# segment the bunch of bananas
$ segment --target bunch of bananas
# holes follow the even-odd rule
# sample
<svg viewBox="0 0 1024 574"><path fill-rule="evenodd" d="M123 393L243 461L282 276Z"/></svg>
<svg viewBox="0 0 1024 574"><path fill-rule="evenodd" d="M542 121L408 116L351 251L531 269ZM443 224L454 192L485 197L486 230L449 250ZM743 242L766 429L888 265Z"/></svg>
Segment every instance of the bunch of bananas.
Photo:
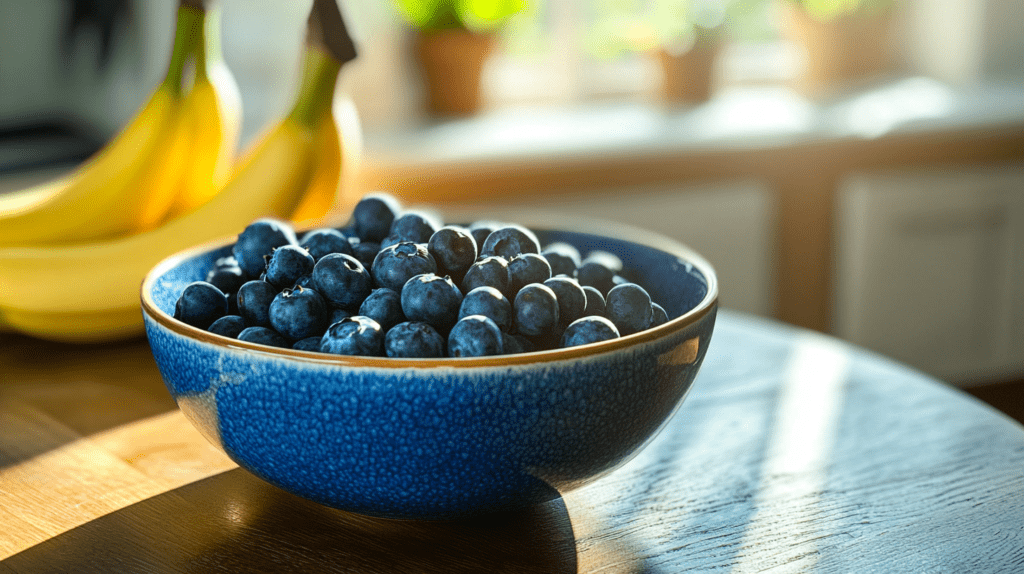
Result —
<svg viewBox="0 0 1024 574"><path fill-rule="evenodd" d="M359 125L355 109L348 100L334 98L334 89L342 64L356 56L334 0L314 1L300 89L291 112L264 132L237 162L233 162L241 116L238 90L220 55L216 18L197 0L182 0L178 13L176 38L167 77L124 130L93 158L62 180L0 198L0 328L51 340L75 342L109 341L143 333L138 291L145 274L164 257L191 246L231 236L257 217L272 216L310 224L329 216L333 209L344 209L341 192L351 185L359 155ZM324 29L341 31L342 40L325 41Z"/></svg>

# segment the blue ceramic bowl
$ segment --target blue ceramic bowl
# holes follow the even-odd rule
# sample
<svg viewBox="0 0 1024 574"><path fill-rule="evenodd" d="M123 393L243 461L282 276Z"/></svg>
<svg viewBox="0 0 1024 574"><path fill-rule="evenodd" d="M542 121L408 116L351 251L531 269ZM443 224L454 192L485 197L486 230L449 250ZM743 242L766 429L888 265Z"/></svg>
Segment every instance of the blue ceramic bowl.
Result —
<svg viewBox="0 0 1024 574"><path fill-rule="evenodd" d="M362 514L393 518L444 519L522 507L546 501L600 477L632 458L658 432L683 401L702 362L711 337L717 309L717 285L712 267L697 254L670 240L643 235L633 241L578 232L537 229L542 245L559 240L573 244L584 253L597 248L617 254L668 313L671 321L656 328L611 341L573 348L496 357L424 360L352 357L268 348L204 332L171 318L176 300L186 284L203 278L216 259L230 254L231 244L202 247L168 258L151 271L141 288L146 333L162 377L181 410L211 442L250 472L287 491L325 505Z"/></svg>

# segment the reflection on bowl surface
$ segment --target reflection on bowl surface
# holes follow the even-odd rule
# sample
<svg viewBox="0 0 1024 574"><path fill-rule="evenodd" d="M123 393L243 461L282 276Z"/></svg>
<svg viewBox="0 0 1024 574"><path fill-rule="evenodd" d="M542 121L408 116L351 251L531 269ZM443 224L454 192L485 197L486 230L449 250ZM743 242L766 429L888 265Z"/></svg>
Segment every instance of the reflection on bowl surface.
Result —
<svg viewBox="0 0 1024 574"><path fill-rule="evenodd" d="M703 360L712 333L717 307L717 286L713 271L702 258L678 244L662 239L639 242L568 231L536 230L543 244L564 240L586 253L597 248L617 254L672 320L656 328L611 341L580 347L497 357L423 360L352 357L267 348L203 332L170 317L183 286L202 278L216 259L230 253L230 245L202 248L169 258L153 270L142 287L147 334L164 382L186 416L214 443L245 469L287 491L333 507L369 515L397 518L444 519L523 507L542 502L604 475L631 458L655 435L682 402Z"/></svg>

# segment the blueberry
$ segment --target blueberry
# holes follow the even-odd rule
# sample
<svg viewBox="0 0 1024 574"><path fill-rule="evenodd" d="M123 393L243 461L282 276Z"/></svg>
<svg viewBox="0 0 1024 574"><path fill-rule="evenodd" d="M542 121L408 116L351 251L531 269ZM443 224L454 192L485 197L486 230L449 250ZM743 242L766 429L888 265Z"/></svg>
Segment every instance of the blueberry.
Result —
<svg viewBox="0 0 1024 574"><path fill-rule="evenodd" d="M448 277L442 277L429 272L410 278L401 291L401 302L403 314L410 321L421 321L429 324L442 333L447 333L458 319L459 309L463 299L462 293Z"/></svg>
<svg viewBox="0 0 1024 574"><path fill-rule="evenodd" d="M269 308L274 298L280 291L265 281L253 280L247 282L240 287L237 296L237 303L239 314L245 321L248 326L270 327Z"/></svg>
<svg viewBox="0 0 1024 574"><path fill-rule="evenodd" d="M521 335L511 334L503 332L502 336L503 354L518 354L532 352L536 350L536 345L527 338Z"/></svg>
<svg viewBox="0 0 1024 574"><path fill-rule="evenodd" d="M400 292L408 280L417 275L437 272L436 263L428 251L427 245L408 242L402 242L381 250L376 256L371 267L372 275L378 287L386 287Z"/></svg>
<svg viewBox="0 0 1024 574"><path fill-rule="evenodd" d="M356 310L362 302L370 293L373 287L373 281L368 271L355 257L340 253L326 255L315 264L312 275L314 288L333 306L350 310Z"/></svg>
<svg viewBox="0 0 1024 574"><path fill-rule="evenodd" d="M445 226L435 232L428 240L428 250L435 260L438 266L438 273L461 277L477 259L477 243L468 230L457 226Z"/></svg>
<svg viewBox="0 0 1024 574"><path fill-rule="evenodd" d="M334 253L342 253L350 255L354 255L354 251L352 246L347 237L337 230L330 228L313 229L307 233L299 240L299 245L307 250L316 262L327 254Z"/></svg>
<svg viewBox="0 0 1024 574"><path fill-rule="evenodd" d="M207 273L205 280L217 287L224 293L228 295L232 295L236 293L241 286L246 280L245 275L241 268L236 265L230 266L216 266Z"/></svg>
<svg viewBox="0 0 1024 574"><path fill-rule="evenodd" d="M400 209L400 203L394 196L384 193L373 193L363 196L353 209L353 220L358 237L362 240L379 242L387 236L394 220Z"/></svg>
<svg viewBox="0 0 1024 574"><path fill-rule="evenodd" d="M460 306L458 318L460 319L470 315L481 315L490 318L504 333L512 327L512 309L511 302L498 290L492 287L477 287L465 295Z"/></svg>
<svg viewBox="0 0 1024 574"><path fill-rule="evenodd" d="M397 324L406 320L402 310L401 297L397 291L387 288L377 288L372 291L361 304L358 310L358 315L372 318L380 324L381 328L386 332Z"/></svg>
<svg viewBox="0 0 1024 574"><path fill-rule="evenodd" d="M310 289L314 288L313 283L312 277L312 273L310 273L298 278L291 287L291 288L299 287Z"/></svg>
<svg viewBox="0 0 1024 574"><path fill-rule="evenodd" d="M380 243L367 241L365 242L360 242L353 246L353 254L363 265L366 269L371 269L374 260L381 247Z"/></svg>
<svg viewBox="0 0 1024 574"><path fill-rule="evenodd" d="M554 291L558 301L559 313L559 326L563 328L574 321L584 316L587 302L587 295L583 288L576 280L564 277L554 277L542 283Z"/></svg>
<svg viewBox="0 0 1024 574"><path fill-rule="evenodd" d="M507 291L513 298L523 286L533 283L542 283L551 278L551 267L545 258L538 254L532 253L525 253L513 257L508 264L508 272L509 278Z"/></svg>
<svg viewBox="0 0 1024 574"><path fill-rule="evenodd" d="M354 247L355 243L358 243L359 239L356 229L355 223L350 219L348 223L341 227L337 228L338 231L350 241L350 243L354 241L352 245Z"/></svg>
<svg viewBox="0 0 1024 574"><path fill-rule="evenodd" d="M595 316L587 316L572 322L563 333L561 343L563 347L573 347L613 339L620 336L616 326L609 320L603 317Z"/></svg>
<svg viewBox="0 0 1024 574"><path fill-rule="evenodd" d="M257 326L245 328L238 336L238 340L275 347L286 348L290 348L291 344L289 340L269 327Z"/></svg>
<svg viewBox="0 0 1024 574"><path fill-rule="evenodd" d="M595 287L604 295L615 286L614 278L622 268L621 260L613 254L603 251L595 251L588 254L581 264L577 272L577 278L581 285Z"/></svg>
<svg viewBox="0 0 1024 574"><path fill-rule="evenodd" d="M599 263L610 270L615 274L620 274L624 268L622 260L616 255L610 252L602 250L594 250L589 252L581 264L587 262L595 262Z"/></svg>
<svg viewBox="0 0 1024 574"><path fill-rule="evenodd" d="M202 281L198 281L187 285L176 302L174 313L174 318L192 326L205 330L209 328L215 321L228 313L228 302L227 297L222 291L212 284Z"/></svg>
<svg viewBox="0 0 1024 574"><path fill-rule="evenodd" d="M327 323L328 327L336 323L353 316L352 312L342 309L335 308L330 310L328 317Z"/></svg>
<svg viewBox="0 0 1024 574"><path fill-rule="evenodd" d="M545 257L549 263L551 267L552 276L565 275L569 277L575 277L577 270L581 264L581 256L578 250L573 246L567 243L561 242L556 242L548 245L541 251L541 255Z"/></svg>
<svg viewBox="0 0 1024 574"><path fill-rule="evenodd" d="M320 335L309 337L296 341L291 348L296 350L314 352L319 352L322 336Z"/></svg>
<svg viewBox="0 0 1024 574"><path fill-rule="evenodd" d="M606 307L605 314L615 325L623 336L631 334L647 329L650 325L653 317L652 302L648 293L641 286L631 283L616 286L609 291L606 300Z"/></svg>
<svg viewBox="0 0 1024 574"><path fill-rule="evenodd" d="M286 245L295 245L297 242L294 231L287 222L265 218L256 220L244 229L233 248L232 252L237 261L239 266L248 277L257 277L266 269L266 257L270 256L274 248Z"/></svg>
<svg viewBox="0 0 1024 574"><path fill-rule="evenodd" d="M320 352L344 355L369 356L383 356L384 333L377 322L367 317L353 316L331 325L321 339Z"/></svg>
<svg viewBox="0 0 1024 574"><path fill-rule="evenodd" d="M273 250L266 269L266 281L279 289L283 289L294 286L299 278L312 272L315 262L313 257L302 247L295 245L286 245Z"/></svg>
<svg viewBox="0 0 1024 574"><path fill-rule="evenodd" d="M327 326L327 309L325 301L316 290L299 288L295 290L286 289L276 296L270 306L269 315L272 328L293 341L316 335L322 335Z"/></svg>
<svg viewBox="0 0 1024 574"><path fill-rule="evenodd" d="M215 260L213 268L216 269L234 267L239 267L238 260L232 255L221 257Z"/></svg>
<svg viewBox="0 0 1024 574"><path fill-rule="evenodd" d="M586 306L583 315L586 316L592 315L603 316L605 312L605 300L604 296L597 288L588 285L584 285L583 288L586 294Z"/></svg>
<svg viewBox="0 0 1024 574"><path fill-rule="evenodd" d="M393 358L445 358L445 340L433 327L423 322L411 321L400 323L388 330L385 336L384 345L386 356Z"/></svg>
<svg viewBox="0 0 1024 574"><path fill-rule="evenodd" d="M416 211L406 211L399 215L393 222L389 231L389 237L396 237L400 241L410 241L416 243L427 243L440 226L434 217L422 212Z"/></svg>
<svg viewBox="0 0 1024 574"><path fill-rule="evenodd" d="M515 326L519 333L530 337L537 337L547 335L555 329L558 323L558 304L556 295L550 288L542 284L536 283L523 287L516 296L513 305Z"/></svg>
<svg viewBox="0 0 1024 574"><path fill-rule="evenodd" d="M389 247L397 244L403 241L401 238L396 235L389 235L380 241L379 250L383 250Z"/></svg>
<svg viewBox="0 0 1024 574"><path fill-rule="evenodd" d="M535 234L523 226L512 224L508 224L493 231L488 235L480 249L481 255L486 256L497 255L509 260L518 255L524 253L540 254L539 242Z"/></svg>
<svg viewBox="0 0 1024 574"><path fill-rule="evenodd" d="M473 236L479 251L482 247L487 237L495 230L505 226L505 224L503 223L491 220L479 220L470 224L468 227L469 233Z"/></svg>
<svg viewBox="0 0 1024 574"><path fill-rule="evenodd" d="M652 303L652 319L649 328L653 328L661 325L667 322L668 318L666 310L660 305L656 303Z"/></svg>
<svg viewBox="0 0 1024 574"><path fill-rule="evenodd" d="M474 357L498 355L503 354L503 340L502 333L496 324L490 319L481 315L470 315L459 320L452 329L448 337L448 357Z"/></svg>
<svg viewBox="0 0 1024 574"><path fill-rule="evenodd" d="M476 288L486 286L495 288L508 297L508 263L506 259L492 256L482 258L470 266L460 283L460 287L464 294Z"/></svg>
<svg viewBox="0 0 1024 574"><path fill-rule="evenodd" d="M245 327L245 323L243 318L237 315L225 315L212 323L208 329L209 332L230 338L237 338L238 336Z"/></svg>
<svg viewBox="0 0 1024 574"><path fill-rule="evenodd" d="M617 276L618 276L624 279L628 282L639 284L642 284L641 276L637 270L633 268L624 266L618 271Z"/></svg>

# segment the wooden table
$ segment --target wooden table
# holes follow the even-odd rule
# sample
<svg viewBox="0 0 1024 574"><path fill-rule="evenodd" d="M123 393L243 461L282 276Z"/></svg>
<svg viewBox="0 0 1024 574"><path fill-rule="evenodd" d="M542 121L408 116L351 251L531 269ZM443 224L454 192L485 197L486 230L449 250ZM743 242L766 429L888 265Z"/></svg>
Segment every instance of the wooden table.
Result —
<svg viewBox="0 0 1024 574"><path fill-rule="evenodd" d="M250 476L209 445L177 411L164 389L144 341L100 347L66 347L11 336L0 340L0 572L494 572L1024 572L1024 427L959 391L887 361L816 334L723 311L703 369L689 398L657 439L629 464L594 484L529 511L456 522L428 523L374 519L336 511L300 500Z"/></svg>

